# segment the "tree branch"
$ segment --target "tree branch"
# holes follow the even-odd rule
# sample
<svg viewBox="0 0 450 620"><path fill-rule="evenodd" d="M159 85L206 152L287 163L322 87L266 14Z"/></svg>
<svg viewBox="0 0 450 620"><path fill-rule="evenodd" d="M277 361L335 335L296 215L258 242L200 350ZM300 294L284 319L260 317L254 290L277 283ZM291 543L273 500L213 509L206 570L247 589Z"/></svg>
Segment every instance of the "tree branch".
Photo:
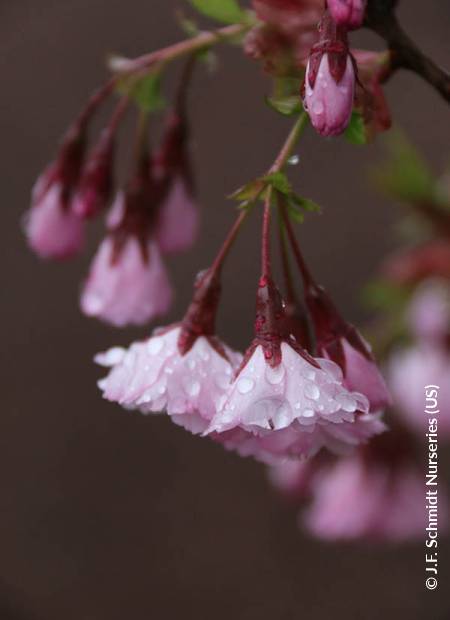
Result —
<svg viewBox="0 0 450 620"><path fill-rule="evenodd" d="M440 93L445 100L450 103L450 74L441 68L432 60L426 56L401 28L395 13L395 8L398 0L369 0L366 13L365 26L379 35L386 41L392 54L392 62L391 73L398 69L404 69L412 71L421 77Z"/></svg>

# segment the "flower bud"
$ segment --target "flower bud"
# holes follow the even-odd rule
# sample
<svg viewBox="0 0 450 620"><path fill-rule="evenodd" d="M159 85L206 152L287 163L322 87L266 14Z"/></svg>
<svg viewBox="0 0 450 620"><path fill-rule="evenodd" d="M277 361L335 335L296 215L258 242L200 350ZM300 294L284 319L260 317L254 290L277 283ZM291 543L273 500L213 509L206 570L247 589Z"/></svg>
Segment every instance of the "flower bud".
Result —
<svg viewBox="0 0 450 620"><path fill-rule="evenodd" d="M366 0L328 0L327 2L329 10L333 19L337 25L343 26L349 29L355 29L361 27L363 22L366 5Z"/></svg>
<svg viewBox="0 0 450 620"><path fill-rule="evenodd" d="M312 47L305 74L304 93L304 105L309 114L313 126L322 136L332 136L341 134L346 128L350 120L353 106L355 86L355 72L353 60L349 52L345 31L337 27L326 12L319 27L320 37L319 43Z"/></svg>
<svg viewBox="0 0 450 620"><path fill-rule="evenodd" d="M24 229L30 246L40 257L58 259L68 258L79 251L83 245L84 233L84 225L71 209L71 202L73 191L78 181L85 148L85 132L82 125L76 123L69 131L63 141L56 159L46 169L37 180L32 191L31 207L24 219Z"/></svg>
<svg viewBox="0 0 450 620"><path fill-rule="evenodd" d="M104 209L107 205L111 195L113 184L113 178L112 169L114 150L114 144L112 132L108 128L103 131L98 142L88 155L86 163L82 172L76 195L73 202L73 210L80 218L89 218L95 216Z"/></svg>

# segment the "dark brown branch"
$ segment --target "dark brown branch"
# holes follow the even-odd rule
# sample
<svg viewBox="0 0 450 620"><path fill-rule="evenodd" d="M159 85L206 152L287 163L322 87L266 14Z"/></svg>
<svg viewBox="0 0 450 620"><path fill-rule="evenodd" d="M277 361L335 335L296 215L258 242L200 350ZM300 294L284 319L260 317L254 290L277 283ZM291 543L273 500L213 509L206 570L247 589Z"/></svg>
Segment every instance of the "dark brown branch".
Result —
<svg viewBox="0 0 450 620"><path fill-rule="evenodd" d="M369 0L366 13L365 26L375 32L385 40L392 53L392 63L391 72L400 69L410 70L420 76L439 92L444 99L450 103L450 74L441 68L432 60L426 56L402 29L395 14L396 0Z"/></svg>

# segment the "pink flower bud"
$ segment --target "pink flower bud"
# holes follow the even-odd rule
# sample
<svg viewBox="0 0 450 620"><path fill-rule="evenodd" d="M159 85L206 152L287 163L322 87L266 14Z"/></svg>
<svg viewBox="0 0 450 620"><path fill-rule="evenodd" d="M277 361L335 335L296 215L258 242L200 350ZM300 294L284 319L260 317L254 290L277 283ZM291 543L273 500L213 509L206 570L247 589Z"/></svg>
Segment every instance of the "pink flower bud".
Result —
<svg viewBox="0 0 450 620"><path fill-rule="evenodd" d="M349 123L353 106L355 83L355 74L350 54L346 55L344 69L340 75L336 76L333 59L333 71L330 65L331 53L323 53L317 72L312 68L311 59L308 63L305 76L305 86L304 105L310 117L313 126L322 136L334 136L343 133Z"/></svg>
<svg viewBox="0 0 450 620"><path fill-rule="evenodd" d="M343 26L349 29L355 29L360 27L363 23L366 4L366 0L327 0L328 7L332 17L336 24Z"/></svg>
<svg viewBox="0 0 450 620"><path fill-rule="evenodd" d="M59 259L68 258L80 250L83 244L84 228L83 224L71 209L71 202L73 191L78 181L84 153L85 143L85 132L83 126L75 124L68 132L63 141L57 157L40 176L33 187L32 194L31 207L24 220L24 229L30 246L40 257Z"/></svg>
<svg viewBox="0 0 450 620"><path fill-rule="evenodd" d="M81 176L73 203L73 210L80 218L87 218L95 216L106 207L110 198L113 184L112 169L114 150L113 136L111 130L107 129L102 133L98 142L89 154Z"/></svg>
<svg viewBox="0 0 450 620"><path fill-rule="evenodd" d="M34 200L31 208L24 217L24 228L30 248L41 258L52 259L63 259L71 257L82 248L84 240L84 223L72 212L65 199L64 188L60 181L54 179L48 186L47 179L52 174L50 169L37 181L33 194L40 195L38 199ZM42 194L39 189L39 185L47 185L46 189Z"/></svg>
<svg viewBox="0 0 450 620"><path fill-rule="evenodd" d="M81 309L87 316L94 316L119 327L131 324L142 324L156 316L163 314L168 310L172 299L172 289L156 244L149 240L143 249L140 239L130 234L120 249L116 251L114 238L110 235L101 244L91 266L90 272L81 296Z"/></svg>

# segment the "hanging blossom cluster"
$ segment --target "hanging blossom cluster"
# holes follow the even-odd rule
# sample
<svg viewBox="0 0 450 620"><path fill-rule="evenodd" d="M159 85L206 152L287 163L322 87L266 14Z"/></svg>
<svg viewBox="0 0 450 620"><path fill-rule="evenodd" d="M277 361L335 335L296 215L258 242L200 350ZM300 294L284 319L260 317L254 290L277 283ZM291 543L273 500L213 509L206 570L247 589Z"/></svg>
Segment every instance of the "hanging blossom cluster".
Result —
<svg viewBox="0 0 450 620"><path fill-rule="evenodd" d="M134 59L112 58L113 77L94 94L66 133L55 159L36 181L24 226L29 245L41 258L66 259L83 250L87 222L103 215L106 230L82 288L80 304L83 313L117 326L142 325L166 313L174 296L164 261L165 255L187 251L197 239L199 216L189 155L188 95L195 66L204 60L217 43L236 42L273 77L274 91L267 101L277 112L295 118L293 128L269 170L234 193L241 211L210 266L197 274L192 301L179 322L154 329L148 338L132 343L128 349L115 347L96 355L95 361L109 371L98 383L106 399L145 414L167 414L174 423L244 456L250 456L268 465L279 487L287 488L287 480L316 496L307 518L311 531L328 538L386 533L386 537L406 537L416 529L417 510L406 527L400 518L416 496L416 479L408 470L413 454L405 446L400 455L390 447L400 433L386 430L383 413L393 402L370 347L356 328L342 317L329 295L315 280L300 249L292 224L317 207L313 202L295 193L285 171L308 120L320 136L345 135L351 142L363 143L390 127L390 115L381 85L407 62L393 35L387 38L390 48L380 53L349 48L349 33L364 24L379 32L381 23L394 15L361 0L253 0L252 11L243 10L235 0L197 1L193 4L206 15L229 23L218 30L200 31L189 21L189 39ZM256 311L253 336L243 353L231 349L215 331L216 319L220 306L222 269L241 228L257 209L262 204L260 278L256 286ZM119 126L130 108L138 112L130 175L123 187L115 188L114 160ZM162 107L161 78L169 63L186 56L173 103L165 115L160 144L151 144L149 118ZM89 144L92 119L115 94L119 99L99 136ZM284 284L282 289L273 268L273 214L278 216L278 237ZM421 61L419 74L429 81L427 59ZM405 383L394 367L392 385ZM385 520L393 496L396 506L390 518ZM413 359L395 367L414 365ZM430 326L437 339L439 330Z"/></svg>

